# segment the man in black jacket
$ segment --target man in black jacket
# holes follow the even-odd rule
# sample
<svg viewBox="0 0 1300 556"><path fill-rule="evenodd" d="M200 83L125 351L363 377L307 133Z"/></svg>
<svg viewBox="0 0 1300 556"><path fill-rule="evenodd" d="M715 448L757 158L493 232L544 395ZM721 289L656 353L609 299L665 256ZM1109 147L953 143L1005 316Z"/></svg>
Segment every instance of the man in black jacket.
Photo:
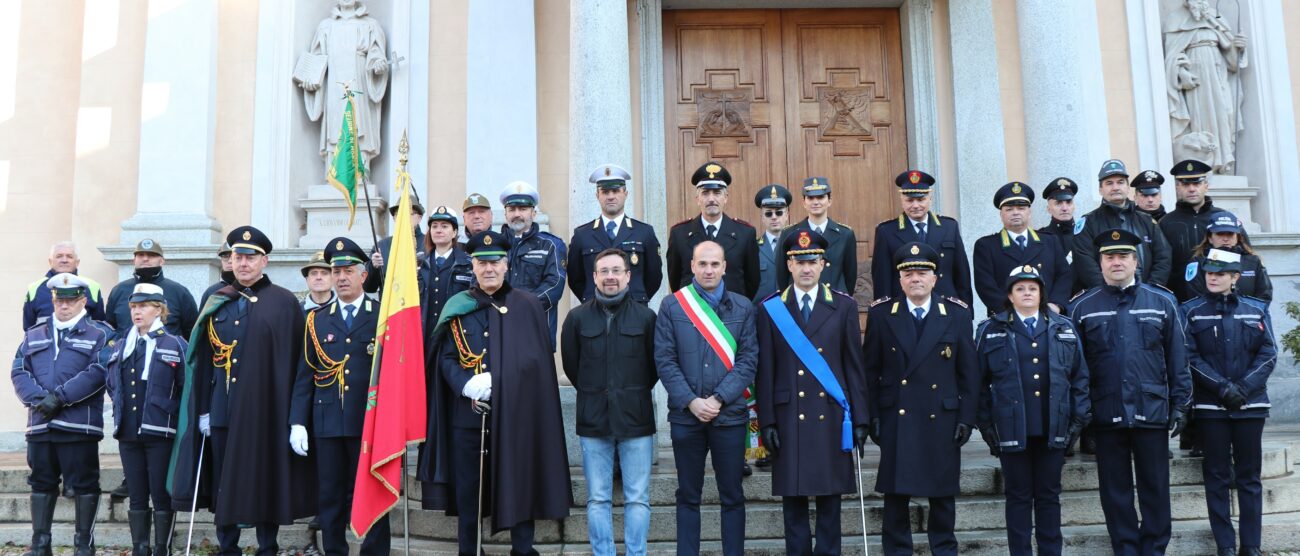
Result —
<svg viewBox="0 0 1300 556"><path fill-rule="evenodd" d="M722 281L727 290L751 299L756 295L760 281L758 248L755 229L745 221L728 216L725 212L732 177L727 169L716 163L710 162L697 169L691 180L696 190L695 200L701 211L700 215L677 223L670 229L666 255L667 277L670 293L690 284L692 279L691 264L695 247L705 241L713 241L723 248L727 271Z"/></svg>
<svg viewBox="0 0 1300 556"><path fill-rule="evenodd" d="M594 258L591 279L596 287L592 298L570 312L564 323L561 338L563 368L567 377L577 390L576 431L582 444L583 468L588 486L588 533L594 554L614 554L612 511L613 466L617 452L624 493L624 541L629 553L644 553L650 516L648 485L655 452L653 438L655 427L651 390L658 380L653 362L655 313L644 305L629 298L632 265L626 252L612 248L603 251Z"/></svg>
<svg viewBox="0 0 1300 556"><path fill-rule="evenodd" d="M1159 227L1150 216L1137 210L1135 203L1128 198L1129 175L1122 161L1112 159L1104 162L1098 176L1102 202L1100 206L1078 220L1075 225L1074 232L1072 263L1076 281L1084 288L1093 288L1104 284L1098 249L1092 239L1103 231L1119 228L1134 234L1141 240L1136 251L1138 277L1142 282L1164 286L1168 281L1172 266L1170 246Z"/></svg>
<svg viewBox="0 0 1300 556"><path fill-rule="evenodd" d="M1197 277L1194 268L1191 276L1187 276L1187 267L1197 246L1205 239L1208 228L1224 209L1215 206L1208 194L1208 176L1211 169L1208 164L1194 160L1185 160L1176 164L1170 171L1176 182L1177 201L1175 210L1160 220L1160 227L1171 247L1172 268L1168 285L1180 303L1197 297L1197 293L1188 285L1188 281Z"/></svg>
<svg viewBox="0 0 1300 556"><path fill-rule="evenodd" d="M198 317L198 308L192 294L184 285L164 277L163 268L165 261L163 248L159 243L151 239L143 239L137 245L133 255L134 271L132 277L117 284L110 293L106 309L106 322L115 329L115 337L125 338L127 332L133 326L128 299L133 292L137 283L151 283L159 286L163 289L169 311L168 317L164 324L168 332L188 339Z"/></svg>

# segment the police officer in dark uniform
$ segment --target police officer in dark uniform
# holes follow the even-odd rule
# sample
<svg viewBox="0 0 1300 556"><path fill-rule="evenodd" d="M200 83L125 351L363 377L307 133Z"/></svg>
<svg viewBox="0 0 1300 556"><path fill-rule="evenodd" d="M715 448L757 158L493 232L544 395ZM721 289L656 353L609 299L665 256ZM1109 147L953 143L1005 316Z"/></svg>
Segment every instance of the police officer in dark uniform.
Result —
<svg viewBox="0 0 1300 556"><path fill-rule="evenodd" d="M857 491L853 448L860 448L867 440L869 417L861 351L856 349L859 336L857 305L853 298L821 282L829 241L813 230L801 229L787 236L782 245L793 284L764 301L756 319L760 358L755 381L758 407L771 408L758 414L764 443L773 460L772 494L782 497L787 555L836 554L840 553L841 496ZM816 553L809 521L809 496L816 500Z"/></svg>
<svg viewBox="0 0 1300 556"><path fill-rule="evenodd" d="M1173 212L1160 221L1160 227L1171 247L1173 268L1169 282L1169 287L1181 303L1194 298L1198 293L1188 284L1196 277L1185 275L1186 265L1193 259L1195 250L1205 240L1209 227L1224 209L1215 206L1208 192L1208 178L1211 168L1208 164L1195 160L1184 160L1174 165L1170 172L1176 182L1177 203ZM1243 229L1240 233L1244 243L1246 234Z"/></svg>
<svg viewBox="0 0 1300 556"><path fill-rule="evenodd" d="M804 180L802 191L804 206L809 216L782 233L782 238L795 234L798 229L810 229L824 237L828 243L823 259L825 266L823 273L823 282L830 284L832 289L853 296L858 275L857 242L854 231L848 226L830 218L828 212L831 205L831 185L826 177L812 177ZM791 282L791 272L783 265L777 265L777 286L783 290Z"/></svg>
<svg viewBox="0 0 1300 556"><path fill-rule="evenodd" d="M154 283L164 290L169 310L169 317L165 322L168 332L188 339L198 316L198 309L193 296L185 286L164 276L163 267L165 260L162 245L151 239L143 239L137 244L134 254L134 271L132 277L118 283L111 291L106 306L106 323L115 329L115 336L124 337L132 326L132 322L128 300L138 283Z"/></svg>
<svg viewBox="0 0 1300 556"><path fill-rule="evenodd" d="M1262 488L1260 481L1262 432L1270 407L1266 383L1274 368L1277 352L1267 306L1258 300L1237 294L1233 288L1241 273L1241 254L1213 248L1204 261L1206 293L1180 306L1182 317L1187 324L1189 362L1195 382L1193 403L1204 457L1202 464L1209 517L1219 556L1245 555L1259 556L1261 542ZM1236 490L1238 497L1241 549L1238 553L1231 518L1230 485Z"/></svg>
<svg viewBox="0 0 1300 556"><path fill-rule="evenodd" d="M133 548L132 556L150 556L150 521L152 516L154 534L152 552L161 556L170 554L173 512L166 482L172 443L176 430L187 343L183 338L167 332L163 324L168 312L164 290L155 284L139 283L129 298L133 326L125 337L114 344L107 367L106 386L113 408L115 427L114 436L118 441L130 501L128 515ZM153 504L152 515L149 509L150 500Z"/></svg>
<svg viewBox="0 0 1300 556"><path fill-rule="evenodd" d="M892 257L905 243L914 242L927 244L938 253L936 293L939 297L955 297L968 306L972 303L971 276L970 267L957 221L949 217L937 215L930 210L932 200L931 191L936 179L923 171L909 170L898 175L894 181L900 189L900 198L903 212L896 218L879 223L876 228L872 262L873 294L875 298L890 297L896 299L903 295L898 273L893 267Z"/></svg>
<svg viewBox="0 0 1300 556"><path fill-rule="evenodd" d="M539 194L533 186L525 182L517 181L508 185L500 194L500 200L506 211L507 222L500 230L511 238L508 258L508 280L512 287L537 296L546 312L554 351L557 326L558 303L564 293L565 275L565 256L562 239L542 230L533 220L539 200Z"/></svg>
<svg viewBox="0 0 1300 556"><path fill-rule="evenodd" d="M994 195L994 205L998 209L1004 226L1001 231L979 238L974 245L974 281L976 290L991 316L1002 309L1006 302L1005 280L1012 270L1028 265L1035 269L1044 285L1043 297L1046 306L1058 313L1064 312L1071 295L1071 276L1064 252L1054 237L1043 237L1029 227L1031 205L1035 197L1032 188L1022 182L1011 182L1001 187Z"/></svg>
<svg viewBox="0 0 1300 556"><path fill-rule="evenodd" d="M1161 201L1161 187L1165 178L1158 172L1151 170L1140 172L1137 177L1133 178L1132 185L1135 191L1134 201L1138 211L1150 215L1158 224L1167 213Z"/></svg>
<svg viewBox="0 0 1300 556"><path fill-rule="evenodd" d="M1219 249L1237 254L1241 257L1239 277L1234 286L1234 292L1239 295L1258 299L1268 305L1273 297L1273 288L1270 277L1260 258L1246 242L1245 232L1241 222L1234 214L1225 210L1215 213L1215 219L1209 224L1205 240L1194 250L1192 259L1182 271L1188 282L1188 287L1197 296L1207 293L1204 280L1206 255L1211 249Z"/></svg>
<svg viewBox="0 0 1300 556"><path fill-rule="evenodd" d="M419 268L422 287L421 306L425 331L433 331L445 303L452 295L470 288L474 281L471 258L456 241L459 224L457 216L448 206L437 206L428 217L429 233L425 236L429 241L427 248L429 255ZM429 342L426 348L432 354L436 346Z"/></svg>
<svg viewBox="0 0 1300 556"><path fill-rule="evenodd" d="M758 191L755 197L755 205L761 212L761 221L764 229L757 237L760 282L753 301L760 301L778 290L777 273L782 264L780 235L782 231L788 226L790 205L792 201L792 196L788 189L779 184L769 184Z"/></svg>
<svg viewBox="0 0 1300 556"><path fill-rule="evenodd" d="M658 290L664 277L659 242L652 226L626 215L624 211L627 194L627 183L632 178L625 169L613 164L603 164L591 173L588 180L596 186L596 194L602 213L599 217L574 229L569 248L572 256L568 257L567 274L569 289L583 302L592 299L595 286L592 277L596 255L608 248L617 248L628 254L631 270L628 297L645 305Z"/></svg>
<svg viewBox="0 0 1300 556"><path fill-rule="evenodd" d="M363 429L370 370L375 349L375 338L379 306L364 295L366 252L347 237L337 237L325 247L325 257L331 266L337 295L335 301L312 310L306 317L306 341L295 381L290 410L290 446L299 456L306 456L309 450L314 451L319 487L319 518L324 552L331 556L346 556L349 550L345 535L349 516ZM361 544L361 555L388 555L390 539L388 518L385 514L367 534Z"/></svg>
<svg viewBox="0 0 1300 556"><path fill-rule="evenodd" d="M1166 433L1177 436L1183 432L1191 399L1191 378L1188 371L1182 321L1172 294L1162 287L1143 282L1137 275L1139 247L1145 240L1125 229L1116 228L1099 233L1093 241L1106 284L1089 289L1073 299L1070 317L1081 337L1091 380L1091 395L1100 496L1113 549L1116 554L1163 554L1170 538L1169 454ZM1134 474L1143 515L1140 523L1134 508Z"/></svg>
<svg viewBox="0 0 1300 556"><path fill-rule="evenodd" d="M22 310L24 330L45 322L53 312L52 297L46 285L49 278L57 274L65 273L78 274L79 260L74 242L62 241L53 245L50 250L49 263L50 267L43 277L30 283L27 288ZM86 309L91 318L101 322L104 318L104 301L100 285L90 278L83 276L82 279L89 285L87 292L88 300Z"/></svg>
<svg viewBox="0 0 1300 556"><path fill-rule="evenodd" d="M1079 190L1078 185L1071 179L1064 177L1058 177L1050 182L1043 190L1042 197L1045 199L1050 220L1049 224L1037 230L1038 234L1051 234L1059 244L1066 257L1066 262L1071 264L1069 271L1071 282L1070 290L1072 295L1084 289L1074 274L1072 266L1072 256L1074 225L1075 198Z"/></svg>
<svg viewBox="0 0 1300 556"><path fill-rule="evenodd" d="M1171 249L1159 227L1149 215L1136 210L1136 204L1128 198L1129 183L1127 170L1121 161L1112 159L1104 162L1099 173L1099 191L1102 197L1101 205L1076 221L1074 231L1072 264L1076 280L1085 288L1093 288L1104 284L1103 273L1098 265L1099 253L1093 239L1105 231L1117 228L1125 230L1142 240L1136 253L1139 279L1145 283L1163 286L1168 282L1172 266Z"/></svg>
<svg viewBox="0 0 1300 556"><path fill-rule="evenodd" d="M30 502L33 536L30 556L51 556L51 527L61 479L75 499L75 556L91 556L95 554L93 531L100 496L98 444L103 436L103 389L105 381L104 352L112 332L107 326L89 318L86 311L88 282L73 273L59 273L47 280L46 287L51 290L54 311L48 320L27 330L14 360L11 375L16 395L28 410L29 416L26 438L31 490Z"/></svg>
<svg viewBox="0 0 1300 556"><path fill-rule="evenodd" d="M1009 553L1018 556L1033 556L1033 538L1041 555L1061 555L1062 545L1060 506L1061 479L1066 447L1074 441L1091 419L1091 404L1088 394L1089 375L1077 333L1069 319L1046 308L1044 280L1034 266L1026 265L1013 269L1004 281L1004 309L978 326L976 339L982 382L978 415L979 430L992 455L1000 457L1005 483L1006 504L1005 509Z"/></svg>
<svg viewBox="0 0 1300 556"><path fill-rule="evenodd" d="M958 299L939 296L935 288L942 255L927 243L908 242L893 255L903 297L877 299L868 310L867 328L863 348L871 416L871 435L882 450L875 490L884 494L882 540L886 555L912 552L909 503L912 496L929 497L930 510L927 531L932 555L957 555L958 545L954 532L956 512L955 497L959 492L961 447L969 440L976 416L980 376L974 348L970 309Z"/></svg>
<svg viewBox="0 0 1300 556"><path fill-rule="evenodd" d="M727 270L722 283L727 290L753 300L758 290L760 280L758 248L755 229L745 221L731 217L724 213L732 177L726 168L715 162L703 164L692 176L691 182L696 189L696 202L702 211L700 215L680 222L671 228L667 250L667 277L670 290L675 291L691 283L691 259L696 245L705 240L713 240L723 247Z"/></svg>

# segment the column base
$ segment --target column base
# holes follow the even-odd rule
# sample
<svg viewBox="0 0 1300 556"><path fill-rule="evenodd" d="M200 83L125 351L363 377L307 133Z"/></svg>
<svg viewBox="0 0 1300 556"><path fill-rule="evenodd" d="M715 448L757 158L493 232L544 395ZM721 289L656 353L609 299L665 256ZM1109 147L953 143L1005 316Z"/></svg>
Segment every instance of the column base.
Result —
<svg viewBox="0 0 1300 556"><path fill-rule="evenodd" d="M341 236L350 238L364 248L372 248L376 238L372 235L370 221L366 214L367 206L374 220L377 237L381 239L388 234L389 219L387 212L387 203L377 192L373 184L366 185L371 202L367 205L367 193L359 190L354 223L348 230L349 208L339 190L328 184L309 185L307 196L300 200L300 208L306 212L306 234L299 239L296 247L320 250L332 239Z"/></svg>

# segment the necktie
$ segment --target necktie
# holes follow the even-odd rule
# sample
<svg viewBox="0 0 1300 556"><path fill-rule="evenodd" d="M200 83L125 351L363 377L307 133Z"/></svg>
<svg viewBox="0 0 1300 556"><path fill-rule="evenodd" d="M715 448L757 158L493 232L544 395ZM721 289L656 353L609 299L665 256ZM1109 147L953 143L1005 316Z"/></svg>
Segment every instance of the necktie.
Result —
<svg viewBox="0 0 1300 556"><path fill-rule="evenodd" d="M813 227L813 229L818 235L822 235L823 233L823 229L820 227Z"/></svg>
<svg viewBox="0 0 1300 556"><path fill-rule="evenodd" d="M1022 251L1026 248L1026 236L1018 236L1015 241L1019 246Z"/></svg>
<svg viewBox="0 0 1300 556"><path fill-rule="evenodd" d="M804 322L808 321L810 317L812 309L811 308L811 297L809 293L804 293L802 297L802 305L801 312Z"/></svg>
<svg viewBox="0 0 1300 556"><path fill-rule="evenodd" d="M918 307L913 310L914 316L914 325L916 333L919 336L921 333L924 324L924 320L925 312L923 308Z"/></svg>
<svg viewBox="0 0 1300 556"><path fill-rule="evenodd" d="M923 222L916 224L916 228L919 242L925 243L927 236L926 229L926 224Z"/></svg>
<svg viewBox="0 0 1300 556"><path fill-rule="evenodd" d="M1026 319L1025 318L1024 323L1026 328L1031 337L1034 333L1036 322L1036 317L1030 317Z"/></svg>
<svg viewBox="0 0 1300 556"><path fill-rule="evenodd" d="M353 318L353 314L355 310L355 307L351 305L346 305L344 308L344 314L343 318L344 322L346 328L350 330Z"/></svg>
<svg viewBox="0 0 1300 556"><path fill-rule="evenodd" d="M59 345L62 345L66 337L67 333L69 329L58 329L57 332L57 341Z"/></svg>
<svg viewBox="0 0 1300 556"><path fill-rule="evenodd" d="M434 265L435 269L439 269L444 263L446 258L443 256L437 256L434 261Z"/></svg>
<svg viewBox="0 0 1300 556"><path fill-rule="evenodd" d="M611 241L615 238L616 234L616 230L617 226L615 222L610 221L606 223L605 228L607 235Z"/></svg>
<svg viewBox="0 0 1300 556"><path fill-rule="evenodd" d="M706 233L711 239L716 237L717 228L714 224L710 224L706 226Z"/></svg>
<svg viewBox="0 0 1300 556"><path fill-rule="evenodd" d="M241 312L245 310L247 306L248 299L254 295L253 291L249 288L245 288L239 298L237 304L238 308Z"/></svg>

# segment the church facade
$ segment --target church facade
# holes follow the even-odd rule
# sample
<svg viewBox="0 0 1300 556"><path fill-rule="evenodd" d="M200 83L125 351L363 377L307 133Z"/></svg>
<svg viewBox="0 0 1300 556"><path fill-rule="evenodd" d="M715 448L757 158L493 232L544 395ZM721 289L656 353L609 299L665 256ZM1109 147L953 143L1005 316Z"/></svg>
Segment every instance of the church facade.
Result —
<svg viewBox="0 0 1300 556"><path fill-rule="evenodd" d="M1278 304L1300 298L1300 196L1293 188L1300 169L1300 4L1278 0L1062 0L1050 2L1003 0L247 0L169 0L68 3L22 0L0 26L0 234L18 250L17 263L0 281L11 302L0 305L0 318L13 324L0 338L0 353L17 348L22 295L47 269L48 246L68 238L78 243L82 272L108 286L129 275L132 246L148 236L165 246L167 275L199 292L219 277L214 255L224 230L251 222L274 241L272 280L304 291L298 268L331 237L347 233L366 246L373 244L368 205L379 237L387 234L400 139L409 141L407 168L425 208L445 205L458 212L468 193L484 193L501 216L496 194L511 181L525 180L540 189L540 221L562 238L600 213L588 175L598 164L615 163L631 171L629 214L653 224L663 240L670 225L696 213L688 177L703 161L720 161L734 177L727 213L756 222L753 194L768 183L798 184L808 176L827 176L836 187L832 217L855 228L865 274L874 225L898 214L893 175L912 167L936 176L935 209L959 220L969 249L977 238L1001 227L991 196L1005 182L1020 180L1039 190L1060 175L1079 182L1078 215L1099 203L1095 178L1103 159L1120 158L1133 170L1168 171L1176 160L1196 157L1216 166L1210 192L1215 202L1241 216L1274 281ZM340 195L326 183L325 160L337 138L343 82L354 93L370 184L351 231ZM8 381L0 381L0 449L20 445L24 416ZM1272 311L1278 333L1296 325L1280 309ZM1174 207L1173 180L1165 181L1165 208ZM1034 207L1034 228L1049 219L1040 203ZM1277 376L1296 371L1288 354Z"/></svg>

